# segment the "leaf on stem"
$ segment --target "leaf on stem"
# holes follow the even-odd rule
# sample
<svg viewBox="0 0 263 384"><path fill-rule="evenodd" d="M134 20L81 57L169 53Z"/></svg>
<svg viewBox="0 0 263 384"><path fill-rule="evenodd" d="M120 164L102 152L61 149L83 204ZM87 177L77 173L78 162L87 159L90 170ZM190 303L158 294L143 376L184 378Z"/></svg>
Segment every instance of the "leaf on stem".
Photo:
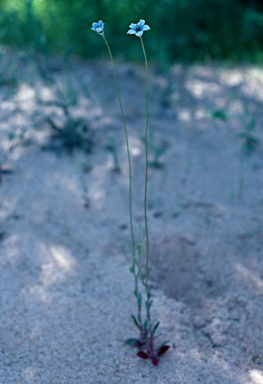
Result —
<svg viewBox="0 0 263 384"><path fill-rule="evenodd" d="M130 338L126 340L125 339L125 344L128 345L135 347L136 347L140 348L142 345L141 341L138 339L134 338Z"/></svg>
<svg viewBox="0 0 263 384"><path fill-rule="evenodd" d="M156 351L159 357L160 356L162 355L171 347L167 345L168 341L166 341L162 343L157 347Z"/></svg>
<svg viewBox="0 0 263 384"><path fill-rule="evenodd" d="M137 247L137 252L140 258L142 251L142 249L141 244L137 244L136 249Z"/></svg>
<svg viewBox="0 0 263 384"><path fill-rule="evenodd" d="M149 355L143 351L140 351L136 354L143 359L148 359L149 357Z"/></svg>
<svg viewBox="0 0 263 384"><path fill-rule="evenodd" d="M141 293L139 293L137 298L137 302L139 309L140 310L141 310L142 302L142 297Z"/></svg>
<svg viewBox="0 0 263 384"><path fill-rule="evenodd" d="M168 343L168 340L166 340L166 341L160 344L157 348L157 350L158 350Z"/></svg>
<svg viewBox="0 0 263 384"><path fill-rule="evenodd" d="M129 264L131 263L131 257L129 257L127 252L126 249L127 248L130 255L132 255L131 249L129 245L127 244L123 244L122 247L122 251L125 257ZM133 273L132 271L131 273Z"/></svg>
<svg viewBox="0 0 263 384"><path fill-rule="evenodd" d="M145 236L145 230L140 224L139 229L139 244L142 244L144 240Z"/></svg>
<svg viewBox="0 0 263 384"><path fill-rule="evenodd" d="M158 356L160 356L164 354L170 347L171 346L166 345L162 346L162 347L158 349Z"/></svg>
<svg viewBox="0 0 263 384"><path fill-rule="evenodd" d="M134 315L131 315L132 318L134 323L139 330L141 330L141 327L139 323Z"/></svg>
<svg viewBox="0 0 263 384"><path fill-rule="evenodd" d="M149 311L153 302L153 300L148 300L150 301L147 300L145 304L146 304L146 310Z"/></svg>
<svg viewBox="0 0 263 384"><path fill-rule="evenodd" d="M146 332L147 330L148 323L147 318L144 322L143 327L143 331Z"/></svg>
<svg viewBox="0 0 263 384"><path fill-rule="evenodd" d="M160 324L159 320L154 326L152 332L153 336L154 334L158 328Z"/></svg>

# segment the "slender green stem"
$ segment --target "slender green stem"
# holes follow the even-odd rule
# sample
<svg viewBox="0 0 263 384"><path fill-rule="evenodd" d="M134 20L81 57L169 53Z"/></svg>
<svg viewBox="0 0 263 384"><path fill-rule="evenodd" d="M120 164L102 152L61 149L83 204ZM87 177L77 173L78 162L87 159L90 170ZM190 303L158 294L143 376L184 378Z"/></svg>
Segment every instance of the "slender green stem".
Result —
<svg viewBox="0 0 263 384"><path fill-rule="evenodd" d="M146 247L146 262L145 266L146 270L145 269L146 278L145 282L147 293L147 299L149 299L148 291L149 269L149 236L148 229L147 206L147 201L148 179L148 142L149 120L149 102L148 79L148 63L145 49L142 37L140 37L140 39L144 56L145 61L146 75L146 125L144 137L145 147L145 176L144 199L144 219L145 225Z"/></svg>
<svg viewBox="0 0 263 384"><path fill-rule="evenodd" d="M111 61L114 73L115 82L121 113L123 125L125 136L127 155L128 159L129 173L129 212L131 239L132 247L131 252L132 250L132 260L131 260L134 279L135 288L134 292L137 300L138 316L139 325L140 325L142 329L141 311L141 300L139 300L140 293L139 290L139 276L136 270L137 265L136 256L136 252L134 232L133 223L133 211L132 188L132 171L130 150L129 143L128 133L126 125L125 117L122 104L119 87L117 74L114 60L111 51L110 47L104 35L104 34L100 36L102 36L107 47L108 51Z"/></svg>
<svg viewBox="0 0 263 384"><path fill-rule="evenodd" d="M129 173L129 209L131 238L132 246L132 253L133 261L132 261L134 264L135 250L135 242L133 224L133 212L132 191L132 173L131 160L129 142L128 133L124 114L123 109L118 81L116 69L114 60L111 51L110 47L104 35L104 34L100 36L102 36L107 47L110 57L114 73L115 82L121 113L125 136L127 155L128 159Z"/></svg>

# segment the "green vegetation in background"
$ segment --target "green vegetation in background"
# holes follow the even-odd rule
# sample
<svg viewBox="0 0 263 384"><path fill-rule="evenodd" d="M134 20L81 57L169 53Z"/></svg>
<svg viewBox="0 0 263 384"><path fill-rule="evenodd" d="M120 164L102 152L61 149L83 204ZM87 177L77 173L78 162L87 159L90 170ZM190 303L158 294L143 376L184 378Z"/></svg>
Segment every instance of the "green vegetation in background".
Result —
<svg viewBox="0 0 263 384"><path fill-rule="evenodd" d="M102 38L99 42L90 30L92 22L101 19L105 22L105 28L108 39L111 43L112 50L120 57L136 60L142 57L135 41L129 40L129 49L127 49L128 39L126 33L131 22L137 22L141 17L151 26L151 39L145 38L150 59L161 62L173 60L187 62L226 59L240 61L263 61L263 7L259 1L221 0L85 0L1 0L0 7L0 35L2 43L23 47L36 42L36 36L40 36L38 31L43 29L46 33L40 38L47 39L49 48L56 52L64 51L66 47L68 51L89 58L98 57L98 53L104 55L105 51L99 47L103 44ZM32 6L34 10L34 19L28 13L28 6ZM41 39L37 42L41 48Z"/></svg>

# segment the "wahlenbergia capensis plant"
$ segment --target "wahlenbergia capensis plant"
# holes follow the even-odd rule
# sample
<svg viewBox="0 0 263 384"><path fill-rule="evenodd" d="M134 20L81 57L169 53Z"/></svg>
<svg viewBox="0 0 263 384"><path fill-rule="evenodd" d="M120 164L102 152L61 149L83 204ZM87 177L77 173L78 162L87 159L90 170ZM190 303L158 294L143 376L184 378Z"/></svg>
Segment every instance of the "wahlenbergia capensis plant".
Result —
<svg viewBox="0 0 263 384"><path fill-rule="evenodd" d="M130 270L134 279L134 295L136 299L137 307L137 316L131 315L132 319L139 332L139 337L126 339L125 343L138 349L137 355L144 359L150 359L155 366L157 366L161 355L165 353L169 348L166 341L156 346L155 343L158 336L157 332L160 322L152 320L151 311L153 302L149 279L149 238L147 212L148 165L148 143L149 121L149 103L148 80L148 63L144 43L142 37L144 32L150 30L149 26L145 24L145 20L140 20L137 24L131 23L127 34L134 35L140 38L142 48L145 62L146 76L146 123L144 135L145 153L144 206L144 227L140 226L138 241L135 241L133 221L133 205L132 182L132 166L130 153L129 140L125 117L122 104L116 69L111 50L104 33L104 24L102 20L97 21L99 22L94 22L91 29L101 35L107 47L113 67L115 82L121 113L126 143L126 148L129 167L129 211L131 244L123 245L123 252L130 265ZM146 249L144 254L142 248L144 237L146 241Z"/></svg>

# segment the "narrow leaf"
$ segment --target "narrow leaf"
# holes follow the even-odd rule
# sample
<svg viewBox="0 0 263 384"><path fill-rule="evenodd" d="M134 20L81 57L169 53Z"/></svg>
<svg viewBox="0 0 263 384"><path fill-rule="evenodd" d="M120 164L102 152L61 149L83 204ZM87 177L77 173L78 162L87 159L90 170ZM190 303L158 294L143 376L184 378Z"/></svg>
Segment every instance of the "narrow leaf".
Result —
<svg viewBox="0 0 263 384"><path fill-rule="evenodd" d="M145 306L146 304L146 310L149 311L153 302L153 300L149 300L151 301L146 301Z"/></svg>
<svg viewBox="0 0 263 384"><path fill-rule="evenodd" d="M142 297L141 293L139 293L137 298L137 302L140 309L141 308L142 302Z"/></svg>
<svg viewBox="0 0 263 384"><path fill-rule="evenodd" d="M143 359L148 359L149 358L148 354L143 351L140 351L136 354Z"/></svg>
<svg viewBox="0 0 263 384"><path fill-rule="evenodd" d="M138 322L135 316L133 315L131 316L136 326L136 328L137 326L140 331L141 329L141 327Z"/></svg>
<svg viewBox="0 0 263 384"><path fill-rule="evenodd" d="M152 332L153 336L154 334L158 328L160 324L160 322L158 321L153 328Z"/></svg>
<svg viewBox="0 0 263 384"><path fill-rule="evenodd" d="M139 340L135 338L130 338L126 340L125 339L125 344L128 345L136 347L141 346L141 344L140 340Z"/></svg>
<svg viewBox="0 0 263 384"><path fill-rule="evenodd" d="M148 323L147 318L144 322L143 326L143 330L146 331L147 329L147 327Z"/></svg>
<svg viewBox="0 0 263 384"><path fill-rule="evenodd" d="M166 340L166 341L162 343L156 348L158 352L158 350L159 350L170 341Z"/></svg>
<svg viewBox="0 0 263 384"><path fill-rule="evenodd" d="M165 345L161 347L158 351L158 356L160 356L164 354L170 347L171 346Z"/></svg>

